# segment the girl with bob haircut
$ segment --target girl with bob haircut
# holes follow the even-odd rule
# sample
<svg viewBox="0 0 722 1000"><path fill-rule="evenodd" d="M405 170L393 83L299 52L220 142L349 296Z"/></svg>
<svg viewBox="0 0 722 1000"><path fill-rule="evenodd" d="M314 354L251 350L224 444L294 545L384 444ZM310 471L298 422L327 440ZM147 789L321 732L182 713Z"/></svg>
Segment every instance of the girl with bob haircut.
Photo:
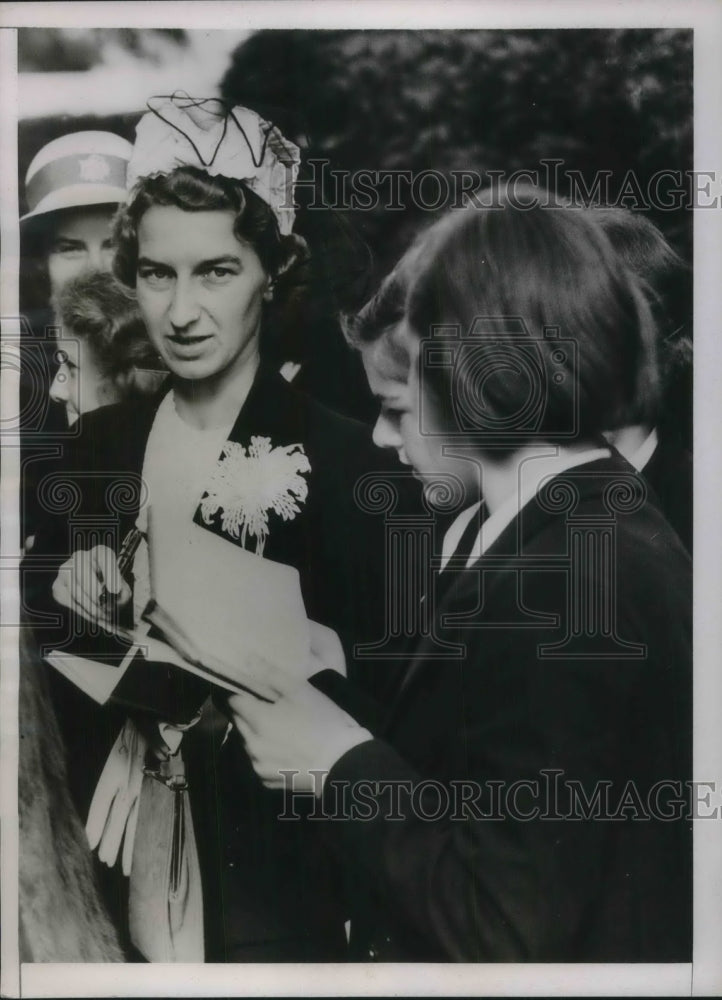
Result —
<svg viewBox="0 0 722 1000"><path fill-rule="evenodd" d="M382 406L396 408L385 420L384 440L433 494L440 474L455 476L466 497L466 507L447 530L441 555L431 557L442 579L455 568L450 585L437 588L433 633L420 634L383 723L372 729L308 686L269 705L243 693L230 701L255 768L269 787L277 787L284 769L293 768L296 786L313 790L328 821L323 832L350 885L352 956L365 961L689 961L691 952L691 838L685 782L691 775L691 584L689 559L675 533L647 497L644 482L602 437L637 397L652 406L657 392L654 325L642 291L589 213L568 209L523 209L504 196L498 209L452 211L433 228L409 283L402 329L411 359L406 401L378 377L379 338L399 337L398 322L360 344L369 379L376 378ZM488 515L469 545L464 539L483 501ZM303 775L321 770L323 784ZM338 754L341 733L347 752Z"/></svg>
<svg viewBox="0 0 722 1000"><path fill-rule="evenodd" d="M365 428L297 392L277 371L274 357L281 321L303 276L306 244L292 233L299 149L251 110L177 95L149 101L150 112L140 121L128 173L129 197L115 221L115 273L134 293L151 343L170 375L154 398L86 413L69 463L80 515L90 523L109 518L118 537L107 545L80 529L69 542L67 511L49 517L35 550L56 565L29 596L29 606L62 611L63 629L37 632L46 650L63 649L71 612L79 636L88 634L86 621L137 626L150 598L149 550L153 546L154 570L168 572L184 542L201 529L256 556L259 577L268 578L263 559L297 569L313 645L332 629L332 640L377 639L383 628L382 597L369 585L381 572L383 524L352 504L354 484L367 472L386 469ZM345 954L344 918L333 877L312 823L279 821L285 801L257 780L240 736L229 725L225 698L203 680L144 658L141 647L121 672L101 711L59 674L55 679L74 795L99 858L119 876L111 892L121 942L132 959L154 961L336 961ZM326 690L343 678L315 665L314 646L303 672ZM270 698L278 690L250 667L244 675ZM187 793L174 800L166 794L168 770ZM173 870L181 884L171 891L158 875ZM199 603L213 582L198 580Z"/></svg>
<svg viewBox="0 0 722 1000"><path fill-rule="evenodd" d="M655 328L640 286L621 263L605 235L575 208L518 208L519 189L512 200L499 199L500 209L484 212L471 209L460 213L408 299L408 320L418 337L427 337L434 326L457 328L460 345L469 345L469 364L462 353L459 364L427 367L424 383L447 430L460 435L467 423L482 447L484 431L499 432L493 447L497 456L523 442L524 428L529 427L531 439L557 443L578 440L590 442L623 424L632 405L641 414L655 413L659 391ZM448 407L453 397L468 402L462 427ZM539 392L539 406L527 416L525 408ZM569 352L557 340L572 342ZM471 416L477 402L479 423ZM532 358L528 354L529 341L535 345ZM503 440L508 426L508 444Z"/></svg>

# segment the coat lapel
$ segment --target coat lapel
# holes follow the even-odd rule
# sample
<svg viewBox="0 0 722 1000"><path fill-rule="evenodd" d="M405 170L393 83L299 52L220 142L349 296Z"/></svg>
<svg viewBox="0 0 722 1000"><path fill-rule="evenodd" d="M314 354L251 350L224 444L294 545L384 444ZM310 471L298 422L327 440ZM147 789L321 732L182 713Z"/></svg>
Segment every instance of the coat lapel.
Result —
<svg viewBox="0 0 722 1000"><path fill-rule="evenodd" d="M259 370L199 501L194 516L194 523L256 554L276 556L275 537L303 511L308 498L311 467L304 444L305 430L304 409L296 401L286 382L276 373L262 365Z"/></svg>
<svg viewBox="0 0 722 1000"><path fill-rule="evenodd" d="M643 500L646 490L642 477L617 453L611 457L567 470L552 477L503 530L484 555L469 570L457 570L454 578L444 591L435 613L438 632L444 633L443 619L461 606L474 607L481 587L482 600L493 589L495 573L500 572L516 558L523 557L542 532L560 518L573 517L575 507L592 502L598 508L601 517L607 509L604 499L615 486L626 492L636 482ZM388 716L391 725L408 698L414 693L426 672L439 665L437 661L419 655L413 658L397 689L396 697ZM554 497L573 497L573 505L567 511L558 509ZM422 655L425 643L423 639L417 648ZM503 563L497 568L493 565L500 558Z"/></svg>

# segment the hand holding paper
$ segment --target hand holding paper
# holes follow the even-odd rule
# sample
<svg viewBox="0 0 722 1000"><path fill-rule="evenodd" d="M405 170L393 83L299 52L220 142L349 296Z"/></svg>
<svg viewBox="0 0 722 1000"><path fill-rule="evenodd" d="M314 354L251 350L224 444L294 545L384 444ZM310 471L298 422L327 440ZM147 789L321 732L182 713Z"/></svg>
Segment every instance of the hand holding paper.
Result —
<svg viewBox="0 0 722 1000"><path fill-rule="evenodd" d="M312 668L306 676L311 676L315 673L325 669L331 669L345 677L347 676L345 656L341 642L336 632L330 628L319 623L309 620L311 664Z"/></svg>
<svg viewBox="0 0 722 1000"><path fill-rule="evenodd" d="M304 681L273 704L265 703L248 694L231 695L229 702L235 724L242 736L255 771L268 788L286 788L287 772L294 772L294 788L298 791L311 791L320 797L325 776L338 759L351 748L372 738L371 734L323 693Z"/></svg>

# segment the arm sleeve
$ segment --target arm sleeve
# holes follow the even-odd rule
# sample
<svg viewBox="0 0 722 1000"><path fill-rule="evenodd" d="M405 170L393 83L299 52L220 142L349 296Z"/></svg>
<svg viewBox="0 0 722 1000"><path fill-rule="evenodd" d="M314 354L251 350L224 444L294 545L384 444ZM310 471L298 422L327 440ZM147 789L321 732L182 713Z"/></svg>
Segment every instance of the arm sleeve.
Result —
<svg viewBox="0 0 722 1000"><path fill-rule="evenodd" d="M618 797L631 778L641 791L652 779L681 774L678 759L662 750L661 729L674 726L672 688L647 664L632 669L628 662L574 660L543 663L536 653L541 633L530 629L497 655L477 641L457 675L448 665L426 674L427 690L417 697L427 707L415 717L415 767L387 742L377 739L353 747L336 762L324 784L325 835L374 912L388 915L420 943L419 950L447 961L572 961L577 943L599 918L603 906L629 914L639 905L649 907L650 891L664 897L665 852L669 852L680 825L618 817L614 822L577 810L569 820L572 792L566 776L579 783L588 802L608 780ZM640 696L645 674L655 684L654 705ZM630 934L642 933L632 920ZM449 692L457 689L449 712Z"/></svg>

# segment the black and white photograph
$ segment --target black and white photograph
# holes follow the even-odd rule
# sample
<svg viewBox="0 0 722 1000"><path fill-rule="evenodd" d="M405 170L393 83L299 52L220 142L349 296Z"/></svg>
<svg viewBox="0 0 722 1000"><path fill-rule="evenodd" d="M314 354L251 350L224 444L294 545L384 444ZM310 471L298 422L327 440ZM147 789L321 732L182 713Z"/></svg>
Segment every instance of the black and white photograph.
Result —
<svg viewBox="0 0 722 1000"><path fill-rule="evenodd" d="M352 4L282 1L277 3L0 5L2 222L2 496L1 851L3 996L486 995L717 995L722 988L721 564L722 348L719 342L722 183L721 80L722 9L704 0L685 3Z"/></svg>

